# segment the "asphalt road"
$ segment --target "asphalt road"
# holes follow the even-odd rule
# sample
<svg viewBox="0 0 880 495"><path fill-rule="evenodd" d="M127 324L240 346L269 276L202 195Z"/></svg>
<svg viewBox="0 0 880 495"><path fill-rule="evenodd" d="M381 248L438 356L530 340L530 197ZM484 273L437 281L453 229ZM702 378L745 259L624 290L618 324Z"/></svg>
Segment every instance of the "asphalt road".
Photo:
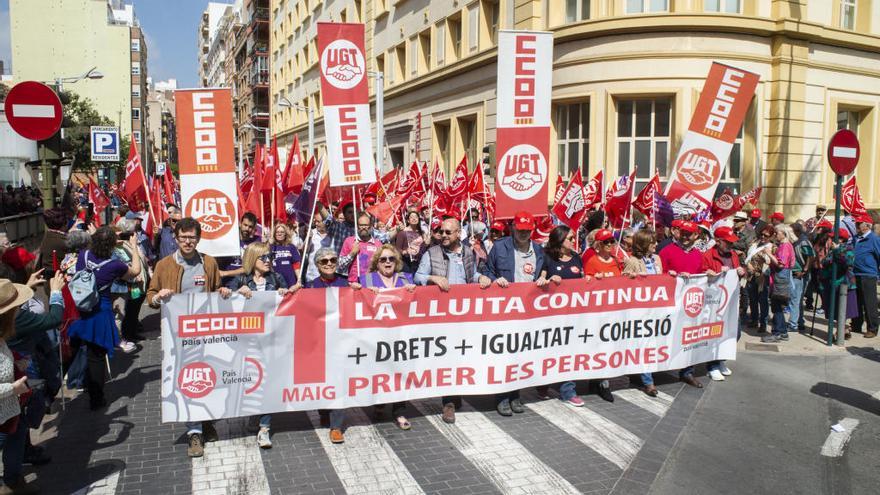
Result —
<svg viewBox="0 0 880 495"><path fill-rule="evenodd" d="M667 459L650 492L657 495L712 494L880 494L880 386L880 351L869 348L849 348L849 354L840 356L787 356L766 352L740 352L738 362L729 363L735 374L726 381L708 387L684 431ZM834 425L845 418L859 420L839 457L828 457L820 453Z"/></svg>

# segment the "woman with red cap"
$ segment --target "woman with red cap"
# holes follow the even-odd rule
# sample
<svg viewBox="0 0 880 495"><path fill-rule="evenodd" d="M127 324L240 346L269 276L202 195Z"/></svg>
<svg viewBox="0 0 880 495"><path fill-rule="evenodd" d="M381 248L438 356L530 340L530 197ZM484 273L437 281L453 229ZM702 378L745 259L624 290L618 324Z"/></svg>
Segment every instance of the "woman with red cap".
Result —
<svg viewBox="0 0 880 495"><path fill-rule="evenodd" d="M830 239L830 248L827 255L823 257L819 272L819 281L822 297L823 311L828 314L832 293L832 288L842 284L846 284L848 291L846 314L846 318L858 317L858 308L856 296L856 284L853 269L855 258L854 251L850 242L850 234L846 228L840 228L838 232L840 242L835 243ZM832 272L835 263L837 267L837 279L832 281ZM851 335L848 329L845 333L845 338L850 339Z"/></svg>
<svg viewBox="0 0 880 495"><path fill-rule="evenodd" d="M585 278L594 278L599 279L618 276L622 275L622 270L620 262L612 255L616 242L611 231L606 229L598 229L593 236L594 241L593 246L595 254L587 260L583 267ZM609 380L605 379L599 382L597 386L597 392L603 399L609 402L614 402L614 397L611 392Z"/></svg>

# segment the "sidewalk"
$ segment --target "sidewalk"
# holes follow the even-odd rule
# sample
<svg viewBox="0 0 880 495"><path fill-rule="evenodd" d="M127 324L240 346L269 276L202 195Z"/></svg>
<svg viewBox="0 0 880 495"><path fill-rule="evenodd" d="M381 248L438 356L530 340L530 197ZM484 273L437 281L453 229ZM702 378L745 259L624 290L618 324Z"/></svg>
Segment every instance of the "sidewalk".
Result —
<svg viewBox="0 0 880 495"><path fill-rule="evenodd" d="M880 337L869 339L864 339L863 334L853 332L851 338L845 341L845 346L827 345L827 321L824 317L816 316L811 312L805 312L806 333L789 332L789 341L776 344L766 344L761 342L761 337L767 334L758 334L756 329L748 328L744 325L741 338L738 344L738 352L748 351L769 352L787 355L841 355L880 351Z"/></svg>

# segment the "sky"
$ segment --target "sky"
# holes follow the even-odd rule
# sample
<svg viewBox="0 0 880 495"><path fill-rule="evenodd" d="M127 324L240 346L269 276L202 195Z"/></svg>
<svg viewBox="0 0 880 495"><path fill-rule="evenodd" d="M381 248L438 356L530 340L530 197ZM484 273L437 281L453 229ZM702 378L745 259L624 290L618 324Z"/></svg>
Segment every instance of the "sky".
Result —
<svg viewBox="0 0 880 495"><path fill-rule="evenodd" d="M209 0L126 0L126 3L134 3L135 13L145 34L148 51L148 74L155 82L175 78L180 88L196 87L198 81L197 30L201 14ZM11 61L9 14L9 0L0 0L0 59L6 63L6 73L10 71Z"/></svg>

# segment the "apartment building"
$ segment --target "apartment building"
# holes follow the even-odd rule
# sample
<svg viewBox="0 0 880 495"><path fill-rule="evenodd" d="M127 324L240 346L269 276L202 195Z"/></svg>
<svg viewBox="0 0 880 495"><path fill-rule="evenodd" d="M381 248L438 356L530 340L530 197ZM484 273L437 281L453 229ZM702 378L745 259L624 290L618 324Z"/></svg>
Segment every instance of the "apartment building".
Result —
<svg viewBox="0 0 880 495"><path fill-rule="evenodd" d="M199 82L201 87L219 87L219 81L225 81L225 73L222 69L225 58L225 38L219 28L222 20L233 8L233 4L214 2L209 2L202 13L199 23L197 36L199 67Z"/></svg>
<svg viewBox="0 0 880 495"><path fill-rule="evenodd" d="M147 100L148 112L148 133L151 152L155 163L163 162L169 164L177 162L174 90L178 89L176 79L154 83L148 81L149 95Z"/></svg>

